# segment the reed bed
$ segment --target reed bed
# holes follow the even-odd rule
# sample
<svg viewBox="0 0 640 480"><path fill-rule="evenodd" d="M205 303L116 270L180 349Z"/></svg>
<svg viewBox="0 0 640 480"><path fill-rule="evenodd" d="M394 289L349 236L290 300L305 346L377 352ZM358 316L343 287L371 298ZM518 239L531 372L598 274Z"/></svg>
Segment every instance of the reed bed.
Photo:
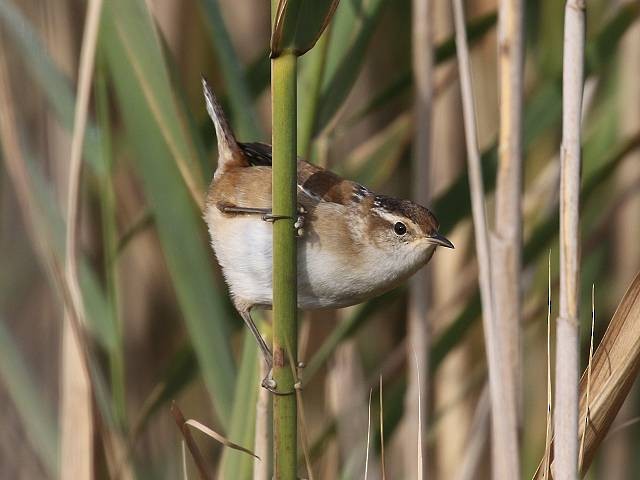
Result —
<svg viewBox="0 0 640 480"><path fill-rule="evenodd" d="M54 6L31 0L0 0L0 368L0 422L0 478L109 478L332 479L516 478L555 479L636 477L638 396L634 384L640 364L640 222L639 117L634 86L638 65L622 53L635 51L640 12L637 2L588 2L574 0L450 2L369 0L275 1L271 4L205 0L178 2L147 0L59 0ZM422 202L438 217L441 232L454 240L456 251L437 251L432 261L407 285L338 314L296 310L296 154L381 193ZM273 142L273 213L287 217L274 223L275 304L257 323L277 354L274 378L286 396L273 396L259 385L266 373L254 341L234 311L201 218L202 202L218 155L200 91L201 74L208 78L241 142Z"/></svg>

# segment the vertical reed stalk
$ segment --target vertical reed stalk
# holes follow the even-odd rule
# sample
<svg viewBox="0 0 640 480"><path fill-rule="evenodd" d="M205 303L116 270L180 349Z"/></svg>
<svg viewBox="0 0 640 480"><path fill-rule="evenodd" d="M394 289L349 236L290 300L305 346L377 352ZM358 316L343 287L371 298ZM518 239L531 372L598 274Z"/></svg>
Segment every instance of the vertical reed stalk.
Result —
<svg viewBox="0 0 640 480"><path fill-rule="evenodd" d="M489 427L490 407L490 402L489 389L486 383L480 394L470 427L467 443L458 471L455 477L456 480L471 480L477 478L487 444Z"/></svg>
<svg viewBox="0 0 640 480"><path fill-rule="evenodd" d="M417 445L419 455L410 445L415 445L419 438L418 431L427 432L428 368L429 333L428 318L428 308L430 301L430 282L426 268L421 270L411 279L408 314L407 347L407 377L408 385L405 410L406 445L405 454L405 474L407 478L419 478L419 472L427 472L427 446L425 441ZM413 162L413 197L419 203L427 206L430 202L430 162L432 129L433 87L434 60L433 55L433 9L431 0L413 0L412 25L412 62L414 82L414 112L415 116Z"/></svg>
<svg viewBox="0 0 640 480"><path fill-rule="evenodd" d="M492 266L496 321L501 335L502 350L505 355L504 362L511 375L506 377L512 404L516 410L517 427L519 432L522 419L521 375L521 274L522 236L522 143L523 47L523 0L501 0L499 10L498 35L498 57L500 108L499 144L498 151L499 161L496 188L495 234L492 238Z"/></svg>
<svg viewBox="0 0 640 480"><path fill-rule="evenodd" d="M461 342L458 348L453 349L443 360L432 376L430 383L433 393L433 412L443 408L451 408L450 413L442 418L431 450L434 467L429 471L434 478L453 479L460 467L461 459L467 455L467 444L473 417L475 399L470 397L462 401L457 401L460 385L464 383L474 355L468 342ZM463 135L459 87L453 77L457 76L457 67L451 61L446 65L436 66L435 80L437 94L434 100L432 134L433 138L432 157L438 160L432 162L431 173L432 197L436 196L456 180L465 167ZM429 264L432 285L431 300L432 313L430 318L431 332L441 331L451 326L457 313L462 307L457 300L460 294L452 290L451 285L464 283L461 279L466 277L471 282L475 282L478 274L467 269L470 236L470 225L464 224L446 234L456 247L455 254L436 254ZM434 2L434 41L437 45L445 38L450 38L453 33L452 11L448 2ZM450 306L455 309L441 315L435 311L446 309ZM487 413L486 443L488 443L489 417ZM438 85L449 85L439 93Z"/></svg>
<svg viewBox="0 0 640 480"><path fill-rule="evenodd" d="M270 463L269 460L269 400L270 392L261 387L257 397L256 406L255 431L254 438L254 454L261 459L254 459L253 466L253 480L269 480ZM260 374L260 378L264 378L268 374L266 362L261 359L258 359Z"/></svg>
<svg viewBox="0 0 640 480"><path fill-rule="evenodd" d="M555 474L558 479L577 479L578 451L578 401L579 355L578 293L579 279L579 199L581 159L580 152L581 134L580 130L584 72L585 15L586 4L584 0L567 0L565 8L563 71L563 127L562 131L560 195L560 303L557 325L556 372L556 393L554 425L555 437L554 446Z"/></svg>
<svg viewBox="0 0 640 480"><path fill-rule="evenodd" d="M84 363L81 340L71 325L71 312L66 307L63 331L63 352L61 416L61 478L90 479L94 476L93 455L93 418L91 385L88 368ZM71 302L80 322L86 318L78 279L76 242L78 234L78 208L79 190L82 167L82 150L88 112L88 108L102 4L102 0L92 0L88 4L79 65L78 88L75 110L68 185L65 270Z"/></svg>
<svg viewBox="0 0 640 480"><path fill-rule="evenodd" d="M273 214L288 217L274 222L273 234L273 375L279 392L292 392L294 388L294 366L289 365L289 358L297 359L297 292L296 285L297 275L295 230L293 225L296 214L296 185L297 181L296 146L296 82L297 58L294 53L286 52L272 60L272 80L273 204ZM297 414L296 395L275 395L273 400L274 470L276 480L297 480Z"/></svg>
<svg viewBox="0 0 640 480"><path fill-rule="evenodd" d="M461 86L469 176L472 204L472 213L478 262L483 324L489 373L489 378L492 412L492 425L493 479L511 479L520 478L515 411L509 401L511 397L506 380L505 368L499 329L496 321L493 294L488 230L485 216L484 191L478 146L469 52L466 34L462 0L454 0L453 5L458 63Z"/></svg>

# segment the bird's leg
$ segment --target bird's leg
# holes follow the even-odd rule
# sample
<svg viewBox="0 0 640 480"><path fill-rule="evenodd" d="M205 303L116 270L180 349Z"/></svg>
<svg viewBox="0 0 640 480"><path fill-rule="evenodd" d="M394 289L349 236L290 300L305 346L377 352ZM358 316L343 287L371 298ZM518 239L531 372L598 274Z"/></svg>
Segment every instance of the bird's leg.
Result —
<svg viewBox="0 0 640 480"><path fill-rule="evenodd" d="M289 392L281 392L277 390L277 384L273 377L273 357L272 353L252 319L248 309L238 309L240 314L254 336L263 355L266 364L268 368L268 372L261 383L262 387L277 395L289 395L295 393L295 389Z"/></svg>
<svg viewBox="0 0 640 480"><path fill-rule="evenodd" d="M271 375L273 368L273 355L270 348L268 347L256 325L251 317L251 312L248 310L238 310L240 315L255 338L266 363L269 368L269 372L262 382L262 387L269 388L264 384L270 379L273 384L272 388L275 388L275 383L271 377Z"/></svg>
<svg viewBox="0 0 640 480"><path fill-rule="evenodd" d="M262 220L268 222L273 222L282 219L288 219L292 217L281 215L273 215L271 209L267 208L239 207L230 205L226 205L219 207L223 213L236 213L257 214L261 215ZM296 236L301 237L304 233L303 227L304 225L304 215L307 211L301 206L299 206L297 212L298 212L294 226L296 232Z"/></svg>

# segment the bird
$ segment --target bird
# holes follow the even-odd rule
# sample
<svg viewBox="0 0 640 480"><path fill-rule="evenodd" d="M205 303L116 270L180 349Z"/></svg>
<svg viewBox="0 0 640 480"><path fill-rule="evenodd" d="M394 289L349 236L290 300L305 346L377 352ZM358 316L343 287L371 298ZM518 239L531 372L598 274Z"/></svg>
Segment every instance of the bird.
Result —
<svg viewBox="0 0 640 480"><path fill-rule="evenodd" d="M453 244L439 232L439 222L430 210L414 202L375 193L366 187L299 158L297 164L297 192L298 214L294 225L297 237L297 306L303 310L342 308L360 303L389 291L403 282L430 261L437 247L454 248ZM272 375L272 353L251 317L252 308L270 309L272 305L272 223L279 218L272 216L272 146L258 142L243 143L238 141L213 91L203 76L202 83L207 112L213 123L217 139L218 162L204 202L203 216L208 228L212 248L219 263L234 306L255 337L269 371L261 385L276 394L277 386Z"/></svg>

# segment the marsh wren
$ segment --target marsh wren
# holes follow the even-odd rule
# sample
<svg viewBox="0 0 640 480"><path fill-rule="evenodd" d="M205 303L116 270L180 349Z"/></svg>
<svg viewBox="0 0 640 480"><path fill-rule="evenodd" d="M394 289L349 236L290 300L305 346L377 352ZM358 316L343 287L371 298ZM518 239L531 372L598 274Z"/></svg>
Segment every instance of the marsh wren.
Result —
<svg viewBox="0 0 640 480"><path fill-rule="evenodd" d="M404 281L429 261L437 246L454 248L452 243L438 232L439 225L434 215L426 208L410 201L376 194L360 184L344 179L329 171L299 159L297 163L297 198L300 214L295 224L299 239L297 249L298 274L297 281L298 308L306 309L341 308L359 303L388 291ZM205 202L204 217L210 233L212 247L219 262L236 308L256 338L270 371L272 366L272 354L250 316L254 307L270 308L272 304L272 222L278 220L271 215L272 195L271 146L263 143L240 143L235 137L214 94L203 78L203 87L207 110L216 130L219 159ZM274 392L276 385L269 372L262 385Z"/></svg>

